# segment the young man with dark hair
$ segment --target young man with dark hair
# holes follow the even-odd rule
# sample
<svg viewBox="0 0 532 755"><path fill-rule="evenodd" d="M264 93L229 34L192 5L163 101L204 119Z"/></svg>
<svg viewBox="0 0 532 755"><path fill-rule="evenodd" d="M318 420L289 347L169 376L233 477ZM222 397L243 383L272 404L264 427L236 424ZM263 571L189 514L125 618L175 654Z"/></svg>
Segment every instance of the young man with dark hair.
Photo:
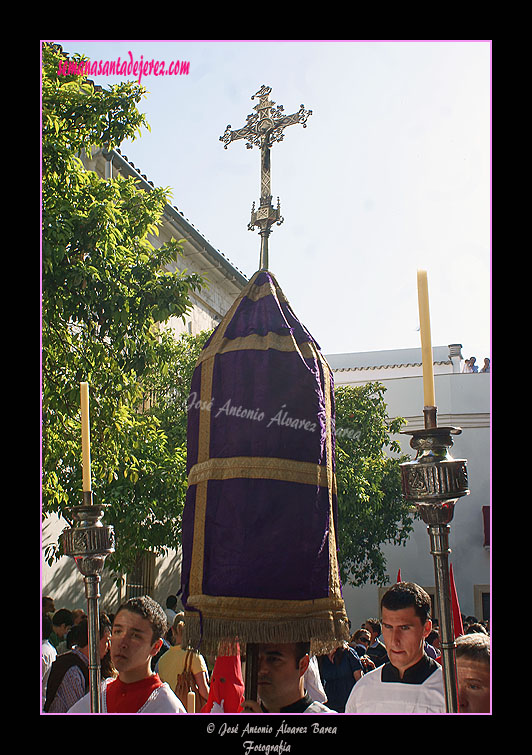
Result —
<svg viewBox="0 0 532 755"><path fill-rule="evenodd" d="M66 640L66 636L69 630L74 625L72 613L69 609L60 609L54 613L52 617L53 631L50 637L50 641L54 646L59 654L67 650Z"/></svg>
<svg viewBox="0 0 532 755"><path fill-rule="evenodd" d="M166 603L165 612L167 619L169 629L172 627L175 618L177 614L177 606L178 600L176 595L169 595L166 599Z"/></svg>
<svg viewBox="0 0 532 755"><path fill-rule="evenodd" d="M309 665L310 659L310 643L261 644L259 648L258 665L258 694L260 702L246 700L243 705L244 712L259 713L303 713L307 714L336 713L321 703L312 701L304 686L304 675Z"/></svg>
<svg viewBox="0 0 532 755"><path fill-rule="evenodd" d="M354 687L345 707L345 713L377 713L382 714L405 713L446 713L442 670L440 665L425 653L424 642L432 627L430 616L430 598L424 590L414 583L402 582L393 585L384 595L381 602L382 633L388 656L388 662L363 676Z"/></svg>
<svg viewBox="0 0 532 755"><path fill-rule="evenodd" d="M111 659L118 673L118 678L104 681L102 685L102 713L186 713L185 709L168 684L162 682L157 674L153 673L151 667L151 660L160 650L167 627L166 616L161 606L148 596L129 599L119 608L114 618L111 640ZM90 713L90 695L86 695L67 712L72 713Z"/></svg>
<svg viewBox="0 0 532 755"><path fill-rule="evenodd" d="M88 692L89 686L88 656L89 658L88 620L84 619L73 628L73 645L70 650L57 656L51 667L47 682L44 711L48 713L65 713ZM109 641L111 633L111 624L106 615L102 614L99 619L100 637L100 658L104 658L109 649Z"/></svg>
<svg viewBox="0 0 532 755"><path fill-rule="evenodd" d="M42 611L43 615L47 614L51 620L55 611L55 603L53 598L49 596L42 596Z"/></svg>
<svg viewBox="0 0 532 755"><path fill-rule="evenodd" d="M376 667L379 667L388 661L385 645L378 639L381 633L381 622L375 618L368 618L362 627L370 633L370 644L367 650L367 654Z"/></svg>

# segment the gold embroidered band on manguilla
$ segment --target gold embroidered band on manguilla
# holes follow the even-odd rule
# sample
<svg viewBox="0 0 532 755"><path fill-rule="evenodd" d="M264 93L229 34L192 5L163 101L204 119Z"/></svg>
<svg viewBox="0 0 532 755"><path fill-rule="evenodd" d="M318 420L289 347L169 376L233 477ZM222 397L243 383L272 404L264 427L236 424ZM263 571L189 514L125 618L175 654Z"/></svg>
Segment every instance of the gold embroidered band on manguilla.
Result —
<svg viewBox="0 0 532 755"><path fill-rule="evenodd" d="M222 480L239 478L244 479L267 479L308 484L323 487L336 484L330 475L326 466L286 459L271 457L230 457L226 458L213 458L195 465L190 470L188 480L189 486L213 479Z"/></svg>

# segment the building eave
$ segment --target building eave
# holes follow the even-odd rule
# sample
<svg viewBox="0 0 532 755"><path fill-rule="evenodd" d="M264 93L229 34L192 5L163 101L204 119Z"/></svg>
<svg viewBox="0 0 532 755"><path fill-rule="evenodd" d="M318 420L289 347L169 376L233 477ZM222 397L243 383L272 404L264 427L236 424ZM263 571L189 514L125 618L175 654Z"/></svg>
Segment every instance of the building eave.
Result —
<svg viewBox="0 0 532 755"><path fill-rule="evenodd" d="M194 241L196 245L209 260L210 264L224 273L238 288L242 288L248 283L248 279L239 269L235 267L225 255L215 248L183 214L178 208L167 203L164 212L166 219L170 222L180 227ZM154 189L154 184L124 155L118 149L108 150L101 147L101 154L107 160L112 162L121 173L135 178L146 192ZM93 157L97 154L95 150Z"/></svg>
<svg viewBox="0 0 532 755"><path fill-rule="evenodd" d="M378 365L368 365L364 366L331 368L333 372L355 372L371 370L376 370L400 368L411 367L422 367L422 362L407 362L403 363L399 363ZM433 365L452 365L451 359L447 361L434 361Z"/></svg>

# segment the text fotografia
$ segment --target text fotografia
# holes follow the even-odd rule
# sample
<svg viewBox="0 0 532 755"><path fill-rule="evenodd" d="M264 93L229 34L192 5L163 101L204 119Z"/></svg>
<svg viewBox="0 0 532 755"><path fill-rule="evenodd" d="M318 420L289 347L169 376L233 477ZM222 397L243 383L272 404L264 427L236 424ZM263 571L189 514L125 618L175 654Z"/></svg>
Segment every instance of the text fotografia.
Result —
<svg viewBox="0 0 532 755"><path fill-rule="evenodd" d="M209 734L215 733L219 736L240 736L244 755L250 755L256 752L265 753L269 755L291 752L291 744L285 741L281 736L316 735L337 735L337 726L313 722L309 724L293 726L283 720L280 725L264 724L256 725L248 722L243 726L239 723L233 724L223 723L219 726L211 722L207 725L206 729ZM274 737L278 741L273 744L259 742L253 739L242 739L246 736L251 738L255 735L262 736L266 735Z"/></svg>
<svg viewBox="0 0 532 755"><path fill-rule="evenodd" d="M80 75L95 76L99 75L108 76L114 75L123 76L135 76L140 84L142 76L174 76L188 75L190 70L190 61L175 60L166 65L165 61L145 60L140 55L140 61L134 59L132 53L128 51L129 60L123 60L119 57L115 60L98 60L94 61L86 60L77 61L63 60L59 61L58 75Z"/></svg>
<svg viewBox="0 0 532 755"><path fill-rule="evenodd" d="M230 398L216 409L214 398L207 402L197 399L197 392L192 392L189 397L187 407L187 412L192 409L215 412L215 419L224 414L228 417L235 417L260 422L267 421L267 428L273 425L311 432L316 432L317 424L309 420L291 417L286 409L286 404L283 404L280 410L269 418L260 408L250 409L232 404ZM360 435L360 431L354 429L336 428L336 438L347 437L356 440Z"/></svg>

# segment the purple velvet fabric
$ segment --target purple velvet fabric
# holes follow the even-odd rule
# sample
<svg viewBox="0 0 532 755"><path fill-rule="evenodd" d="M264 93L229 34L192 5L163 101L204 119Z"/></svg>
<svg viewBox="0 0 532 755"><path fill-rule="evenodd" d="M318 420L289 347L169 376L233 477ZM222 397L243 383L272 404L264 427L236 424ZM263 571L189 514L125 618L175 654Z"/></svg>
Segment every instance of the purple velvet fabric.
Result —
<svg viewBox="0 0 532 755"><path fill-rule="evenodd" d="M317 355L319 347L291 310L271 273L262 271L254 276L244 291L250 292L266 283L272 291L256 300L245 295L230 317L226 316L204 348L203 354L216 343L210 391L202 393L202 375L208 364L201 356L192 379L188 413L187 472L194 473L200 460L245 458L262 460L279 459L334 468L334 405L332 377ZM327 597L329 588L329 537L331 502L327 485L287 481L280 469L275 479L248 478L208 479L203 539L202 595L288 600L311 600ZM190 483L182 523L182 600L187 605L195 529L197 483ZM289 337L289 349L283 350L273 347L262 350L248 343L236 350L226 350L227 343L254 336L265 337L269 334ZM330 390L333 455L327 458L325 386ZM208 459L200 454L200 418L208 422ZM333 516L336 520L336 500L333 494Z"/></svg>
<svg viewBox="0 0 532 755"><path fill-rule="evenodd" d="M328 497L326 488L302 491L303 486L296 483L275 480L232 479L208 481L208 507L205 531L204 571L203 592L208 595L275 599L304 600L327 597L328 591Z"/></svg>

